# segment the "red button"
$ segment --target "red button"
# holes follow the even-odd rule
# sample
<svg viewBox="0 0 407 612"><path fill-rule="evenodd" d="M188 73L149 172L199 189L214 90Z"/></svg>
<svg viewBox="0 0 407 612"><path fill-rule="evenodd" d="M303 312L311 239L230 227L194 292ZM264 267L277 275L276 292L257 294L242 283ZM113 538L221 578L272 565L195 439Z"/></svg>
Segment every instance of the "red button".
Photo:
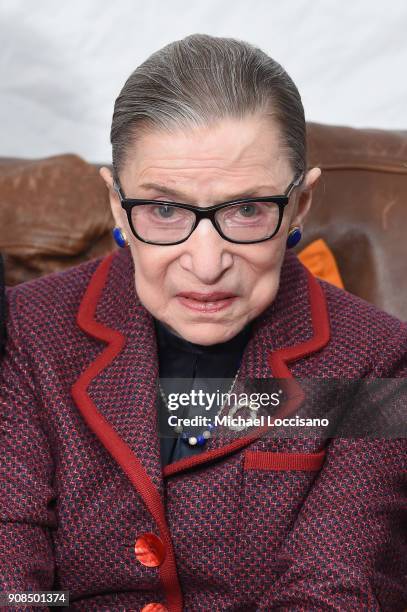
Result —
<svg viewBox="0 0 407 612"><path fill-rule="evenodd" d="M148 567L157 567L163 562L165 555L165 547L161 539L153 533L144 533L138 537L135 543L135 552L137 560L142 564ZM162 604L153 604L157 606Z"/></svg>
<svg viewBox="0 0 407 612"><path fill-rule="evenodd" d="M168 609L161 604L159 603L150 603L148 604L142 608L140 612L168 612Z"/></svg>

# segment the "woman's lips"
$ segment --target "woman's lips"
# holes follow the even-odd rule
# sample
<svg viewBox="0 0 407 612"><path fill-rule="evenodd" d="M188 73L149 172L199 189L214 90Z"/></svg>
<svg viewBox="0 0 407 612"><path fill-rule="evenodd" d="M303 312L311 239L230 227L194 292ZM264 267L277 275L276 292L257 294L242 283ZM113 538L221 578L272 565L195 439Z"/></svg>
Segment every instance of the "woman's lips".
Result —
<svg viewBox="0 0 407 612"><path fill-rule="evenodd" d="M181 292L176 296L183 305L192 310L205 313L216 312L230 306L237 298L237 296L231 293L221 292L215 292L206 294L193 292Z"/></svg>

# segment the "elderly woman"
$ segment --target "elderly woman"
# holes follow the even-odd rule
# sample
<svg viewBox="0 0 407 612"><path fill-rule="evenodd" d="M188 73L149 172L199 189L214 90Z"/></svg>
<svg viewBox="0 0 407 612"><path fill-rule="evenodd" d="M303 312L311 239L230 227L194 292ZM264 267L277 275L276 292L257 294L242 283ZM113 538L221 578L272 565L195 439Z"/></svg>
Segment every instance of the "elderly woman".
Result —
<svg viewBox="0 0 407 612"><path fill-rule="evenodd" d="M405 441L340 437L265 435L265 427L216 427L215 418L225 413L236 417L240 407L192 402L192 392L230 391L247 379L399 378L407 376L407 326L354 296L310 275L290 249L299 241L320 169L307 169L304 112L297 88L282 67L258 48L234 39L193 35L158 50L131 74L116 101L112 123L113 171L102 168L116 225L113 231L119 248L109 256L8 289L8 341L1 379L1 538L0 583L3 591L68 591L70 609L163 611L400 610L407 600L401 474L405 466ZM242 412L252 415L257 411L251 403Z"/></svg>

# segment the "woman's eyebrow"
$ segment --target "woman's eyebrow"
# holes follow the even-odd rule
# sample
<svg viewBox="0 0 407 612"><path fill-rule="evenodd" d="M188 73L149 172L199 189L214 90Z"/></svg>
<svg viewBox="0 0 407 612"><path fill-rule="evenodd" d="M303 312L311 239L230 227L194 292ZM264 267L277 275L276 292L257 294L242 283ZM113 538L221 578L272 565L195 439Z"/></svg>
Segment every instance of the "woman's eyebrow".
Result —
<svg viewBox="0 0 407 612"><path fill-rule="evenodd" d="M139 187L142 188L156 191L170 197L190 201L191 199L188 195L181 191L175 190L166 186L155 183L144 183ZM221 199L224 201L234 200L253 197L260 196L259 191L264 190L269 195L275 195L276 191L272 186L267 186L263 185L261 186L257 186L242 193L228 196L224 195Z"/></svg>

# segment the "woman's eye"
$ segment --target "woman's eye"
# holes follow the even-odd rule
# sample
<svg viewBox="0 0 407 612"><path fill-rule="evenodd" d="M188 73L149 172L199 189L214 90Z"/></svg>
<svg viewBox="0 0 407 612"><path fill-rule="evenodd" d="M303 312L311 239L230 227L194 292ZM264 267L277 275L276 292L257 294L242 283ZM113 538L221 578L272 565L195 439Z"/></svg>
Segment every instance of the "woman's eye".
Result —
<svg viewBox="0 0 407 612"><path fill-rule="evenodd" d="M240 214L244 217L253 217L258 212L257 207L255 204L244 204L239 207L239 214Z"/></svg>
<svg viewBox="0 0 407 612"><path fill-rule="evenodd" d="M160 217L165 219L170 218L174 215L175 211L172 207L164 205L160 205L160 206L155 207L155 213Z"/></svg>

